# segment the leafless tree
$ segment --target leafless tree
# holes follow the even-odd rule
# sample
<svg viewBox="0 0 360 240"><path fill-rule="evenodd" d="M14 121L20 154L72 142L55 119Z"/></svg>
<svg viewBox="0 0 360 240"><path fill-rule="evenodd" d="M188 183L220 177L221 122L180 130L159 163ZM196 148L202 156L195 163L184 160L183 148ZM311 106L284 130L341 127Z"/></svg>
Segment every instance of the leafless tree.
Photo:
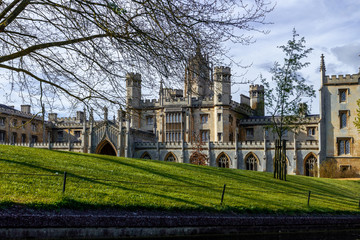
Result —
<svg viewBox="0 0 360 240"><path fill-rule="evenodd" d="M204 150L205 143L201 137L200 134L194 134L192 138L192 144L194 147L193 151L191 152L190 161L191 164L200 165L204 166L208 165L209 161L209 157L204 153L205 149Z"/></svg>
<svg viewBox="0 0 360 240"><path fill-rule="evenodd" d="M34 97L51 104L65 96L74 102L80 101L87 104L96 104L104 100L121 105L125 103L125 73L130 72L138 72L142 74L144 87L154 88L162 77L169 86L169 81L179 80L180 72L183 76L185 64L198 45L213 59L219 59L225 55L223 43L228 40L242 44L248 44L252 42L250 31L260 31L260 26L266 23L265 16L273 9L273 5L265 0L123 0L1 0L0 5L0 73L6 81L4 87L9 92L18 92L25 98Z"/></svg>

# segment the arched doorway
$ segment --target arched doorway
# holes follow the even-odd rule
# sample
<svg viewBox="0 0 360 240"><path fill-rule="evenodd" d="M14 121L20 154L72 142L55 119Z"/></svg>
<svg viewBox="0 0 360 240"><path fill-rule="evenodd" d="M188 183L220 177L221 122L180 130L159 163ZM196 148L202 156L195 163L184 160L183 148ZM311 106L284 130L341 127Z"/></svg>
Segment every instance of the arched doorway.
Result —
<svg viewBox="0 0 360 240"><path fill-rule="evenodd" d="M250 170L257 171L258 165L258 160L254 153L248 153L245 158L245 160L246 170Z"/></svg>
<svg viewBox="0 0 360 240"><path fill-rule="evenodd" d="M149 153L148 152L144 152L141 157L143 159L151 159L151 157Z"/></svg>
<svg viewBox="0 0 360 240"><path fill-rule="evenodd" d="M305 158L304 163L304 172L305 176L309 176L313 177L314 175L314 171L317 165L317 159L313 153L309 153Z"/></svg>
<svg viewBox="0 0 360 240"><path fill-rule="evenodd" d="M171 162L176 162L176 156L171 152L170 152L165 156L164 161Z"/></svg>
<svg viewBox="0 0 360 240"><path fill-rule="evenodd" d="M96 149L96 153L99 154L115 156L117 155L114 147L109 141L105 140L101 141Z"/></svg>
<svg viewBox="0 0 360 240"><path fill-rule="evenodd" d="M223 152L221 153L220 153L217 159L217 166L223 168L229 168L230 166L230 158Z"/></svg>

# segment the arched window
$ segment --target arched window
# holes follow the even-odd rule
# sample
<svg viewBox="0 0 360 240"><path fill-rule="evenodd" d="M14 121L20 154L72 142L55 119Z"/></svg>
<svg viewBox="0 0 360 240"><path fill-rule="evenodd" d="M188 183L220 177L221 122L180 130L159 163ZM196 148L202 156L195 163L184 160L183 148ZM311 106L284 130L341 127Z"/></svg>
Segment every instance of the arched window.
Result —
<svg viewBox="0 0 360 240"><path fill-rule="evenodd" d="M176 158L174 154L171 152L167 154L164 160L168 162L176 162Z"/></svg>
<svg viewBox="0 0 360 240"><path fill-rule="evenodd" d="M222 153L218 156L217 161L217 166L223 168L229 168L230 166L230 160L228 156L224 153Z"/></svg>
<svg viewBox="0 0 360 240"><path fill-rule="evenodd" d="M313 176L315 175L315 171L314 171L317 164L317 160L314 154L312 153L310 153L305 159L305 176Z"/></svg>
<svg viewBox="0 0 360 240"><path fill-rule="evenodd" d="M257 159L254 155L253 153L249 153L245 160L246 168L246 170L250 170L257 171L257 167L258 163L257 164Z"/></svg>
<svg viewBox="0 0 360 240"><path fill-rule="evenodd" d="M141 157L143 159L151 159L151 157L149 153L148 152L144 152Z"/></svg>

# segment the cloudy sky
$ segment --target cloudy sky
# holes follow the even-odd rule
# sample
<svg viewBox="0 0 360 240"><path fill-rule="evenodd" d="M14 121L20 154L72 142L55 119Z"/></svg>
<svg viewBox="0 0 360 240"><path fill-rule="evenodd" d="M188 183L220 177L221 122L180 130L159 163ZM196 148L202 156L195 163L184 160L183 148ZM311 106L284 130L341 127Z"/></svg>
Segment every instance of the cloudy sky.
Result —
<svg viewBox="0 0 360 240"><path fill-rule="evenodd" d="M320 75L319 70L321 53L325 55L326 75L353 74L359 72L360 62L360 1L356 0L278 0L274 11L266 19L274 24L262 27L271 31L268 35L255 34L256 42L249 46L238 46L232 47L231 54L237 59L242 59L243 64L254 64L248 70L246 77L249 81L257 77L260 73L269 78L268 71L275 61L281 61L283 57L282 51L275 46L285 45L292 36L292 29L295 28L297 32L301 37L305 37L307 47L313 48L312 52L306 60L311 64L302 72L309 84L313 84L317 97L313 101L311 113L319 113L319 108L318 91L320 87ZM234 100L238 100L240 93L248 95L248 85L238 85L233 87L232 91ZM240 75L242 70L238 70L234 69L235 75L235 80L241 80L241 78L236 79L236 75ZM260 83L260 80L254 83Z"/></svg>
<svg viewBox="0 0 360 240"><path fill-rule="evenodd" d="M292 36L292 29L296 28L297 33L307 41L306 46L314 49L307 60L311 64L302 72L303 76L307 79L309 84L313 84L317 95L312 104L311 112L315 114L319 112L318 90L320 86L320 75L319 71L320 59L321 54L325 54L325 59L327 75L352 74L359 72L360 62L360 0L278 0L274 11L267 16L267 21L272 22L274 24L262 26L261 29L271 31L266 35L258 33L254 34L255 43L251 45L247 46L236 45L231 47L230 55L237 61L242 61L243 66L252 64L244 78L239 76L244 73L243 69L232 68L234 81L254 80L260 74L270 79L268 72L275 61L281 61L283 57L282 51L275 46L285 45ZM249 84L239 84L232 87L233 99L238 102L240 94L248 95ZM74 109L70 112L66 111L60 112L61 116L66 116L73 115L76 109ZM17 109L21 103L16 101L8 104L15 105ZM260 84L259 80L254 84ZM4 99L3 92L1 98Z"/></svg>

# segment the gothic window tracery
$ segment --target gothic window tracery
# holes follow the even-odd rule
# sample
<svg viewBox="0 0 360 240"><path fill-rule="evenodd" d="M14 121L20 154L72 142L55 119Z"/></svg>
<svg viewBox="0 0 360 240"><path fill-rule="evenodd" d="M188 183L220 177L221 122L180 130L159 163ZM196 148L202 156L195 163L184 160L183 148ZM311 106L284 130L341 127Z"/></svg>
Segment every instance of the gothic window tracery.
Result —
<svg viewBox="0 0 360 240"><path fill-rule="evenodd" d="M166 155L165 161L170 162L176 162L176 159L173 153L170 152L167 156Z"/></svg>
<svg viewBox="0 0 360 240"><path fill-rule="evenodd" d="M226 153L221 153L221 154L218 158L218 167L225 168L229 168L230 166L230 159L224 154Z"/></svg>
<svg viewBox="0 0 360 240"><path fill-rule="evenodd" d="M316 157L312 154L306 159L305 164L305 175L308 176L314 176L314 171L316 164L317 166L317 161Z"/></svg>
<svg viewBox="0 0 360 240"><path fill-rule="evenodd" d="M255 155L251 153L250 156L249 154L245 161L246 165L246 170L250 170L257 171L257 160L255 156L253 156Z"/></svg>

